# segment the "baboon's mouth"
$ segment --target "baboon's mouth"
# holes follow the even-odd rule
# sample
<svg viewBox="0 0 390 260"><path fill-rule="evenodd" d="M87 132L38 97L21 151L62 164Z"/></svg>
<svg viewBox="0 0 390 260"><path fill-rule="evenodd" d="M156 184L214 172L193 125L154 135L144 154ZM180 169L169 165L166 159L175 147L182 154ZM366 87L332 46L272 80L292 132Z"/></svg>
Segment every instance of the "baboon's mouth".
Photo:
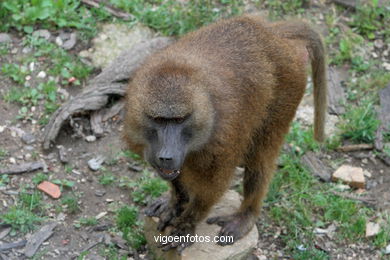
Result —
<svg viewBox="0 0 390 260"><path fill-rule="evenodd" d="M158 172L160 176L164 179L168 180L172 180L177 177L180 173L180 170L172 170L168 169L158 168Z"/></svg>

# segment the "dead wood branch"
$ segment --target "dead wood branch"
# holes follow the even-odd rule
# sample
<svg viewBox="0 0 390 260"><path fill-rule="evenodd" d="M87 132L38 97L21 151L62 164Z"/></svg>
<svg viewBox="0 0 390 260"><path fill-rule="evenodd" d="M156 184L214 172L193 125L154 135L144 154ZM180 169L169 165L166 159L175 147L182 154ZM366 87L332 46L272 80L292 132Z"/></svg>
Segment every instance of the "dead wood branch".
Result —
<svg viewBox="0 0 390 260"><path fill-rule="evenodd" d="M134 16L131 14L124 12L119 9L112 6L105 2L97 0L81 0L82 3L91 7L98 8L102 7L104 10L112 15L125 20L129 20L134 19Z"/></svg>
<svg viewBox="0 0 390 260"><path fill-rule="evenodd" d="M124 96L128 82L134 72L143 60L152 53L169 45L172 41L172 39L164 37L159 37L147 42L142 42L136 45L130 50L122 53L106 68L98 76L93 79L84 91L63 105L54 113L45 129L43 136L43 149L49 149L52 142L54 142L63 124L72 116L79 113L89 113L105 107L111 95L120 96Z"/></svg>
<svg viewBox="0 0 390 260"><path fill-rule="evenodd" d="M39 161L35 162L30 162L17 165L2 169L0 169L0 175L9 174L18 174L27 172L31 172L39 169L43 169L45 168L45 164L43 162Z"/></svg>
<svg viewBox="0 0 390 260"><path fill-rule="evenodd" d="M353 145L348 145L342 146L337 148L337 151L342 152L350 152L362 150L371 150L375 147L371 144L351 144Z"/></svg>

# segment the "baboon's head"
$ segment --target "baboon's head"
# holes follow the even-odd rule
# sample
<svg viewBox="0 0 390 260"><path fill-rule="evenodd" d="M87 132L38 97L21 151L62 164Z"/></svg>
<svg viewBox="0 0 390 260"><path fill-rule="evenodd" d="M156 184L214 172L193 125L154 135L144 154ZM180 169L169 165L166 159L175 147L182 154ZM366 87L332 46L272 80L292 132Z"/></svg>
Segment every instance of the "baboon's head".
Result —
<svg viewBox="0 0 390 260"><path fill-rule="evenodd" d="M141 70L137 74L130 86L127 98L126 133L129 139L144 145L144 157L158 172L161 177L167 180L172 180L178 176L188 153L198 150L208 141L212 132L214 116L210 98L203 85L196 77L196 73L193 69L166 62L162 65Z"/></svg>

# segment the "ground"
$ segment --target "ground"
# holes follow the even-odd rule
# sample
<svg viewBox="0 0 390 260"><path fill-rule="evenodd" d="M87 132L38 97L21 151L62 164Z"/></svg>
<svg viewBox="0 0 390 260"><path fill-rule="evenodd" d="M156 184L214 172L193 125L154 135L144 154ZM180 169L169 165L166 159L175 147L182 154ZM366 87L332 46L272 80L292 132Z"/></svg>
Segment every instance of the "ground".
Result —
<svg viewBox="0 0 390 260"><path fill-rule="evenodd" d="M389 9L380 1L366 1L356 6L345 6L323 1L290 0L286 1L194 1L110 1L116 8L135 16L126 21L109 13L103 8L98 9L85 6L78 1L40 1L30 4L23 0L5 0L0 6L0 37L0 171L26 162L41 161L48 167L33 172L16 174L1 174L0 179L0 259L24 259L24 245L7 250L1 248L8 243L29 240L45 224L52 221L59 222L50 238L43 242L32 259L150 259L142 232L143 210L146 204L167 190L167 184L155 177L152 169L136 155L124 147L120 138L122 126L121 114L111 116L105 124L105 134L98 138L92 137L88 114L77 115L61 131L54 148L45 152L41 146L43 131L52 113L62 104L80 92L103 69L80 53L94 51L93 39L106 24L121 24L120 28L142 23L160 34L176 37L222 17L247 12L261 13L274 20L290 17L300 17L310 21L323 33L329 56L329 65L348 75L337 82L345 95L341 105L345 111L336 116L326 143L321 145L314 142L310 122L300 117L294 122L279 161L279 165L257 224L259 235L258 245L249 259L390 259L390 167L383 158L390 156L390 132L383 132L384 148L341 152L337 148L351 144L375 144L377 130L382 118L379 112L382 106L378 93L389 86L390 52ZM312 151L331 173L344 164L363 168L366 173L365 189L356 189L339 182L324 182L314 175L302 162L302 156ZM61 187L61 198L54 199L36 188L45 179ZM104 163L95 171L88 166L88 160L104 156ZM366 237L367 223L379 224L379 230L372 236ZM237 170L237 178L231 188L241 192L240 170ZM310 84L302 106L310 106L311 89ZM59 157L59 150L66 152L67 160ZM77 41L71 42L71 33L77 33ZM48 33L47 41L43 36Z"/></svg>

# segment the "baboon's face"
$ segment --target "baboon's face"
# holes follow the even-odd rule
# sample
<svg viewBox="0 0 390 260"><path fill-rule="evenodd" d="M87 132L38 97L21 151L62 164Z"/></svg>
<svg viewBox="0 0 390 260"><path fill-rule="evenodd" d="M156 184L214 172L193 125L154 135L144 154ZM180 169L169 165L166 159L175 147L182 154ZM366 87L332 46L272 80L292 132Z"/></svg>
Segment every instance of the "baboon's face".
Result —
<svg viewBox="0 0 390 260"><path fill-rule="evenodd" d="M159 117L148 117L148 125L144 130L144 136L147 142L147 145L145 151L145 158L158 172L161 177L167 180L172 180L179 175L186 156L192 143L193 131L191 115L188 115L183 117L173 117L169 118Z"/></svg>
<svg viewBox="0 0 390 260"><path fill-rule="evenodd" d="M171 67L167 65L146 71L134 79L129 89L127 97L128 104L126 120L128 138L135 143L142 144L144 148L144 157L158 172L161 177L167 180L172 180L179 175L187 155L191 152L201 149L208 141L212 133L214 122L214 114L210 97L201 83L193 78L192 74L182 67Z"/></svg>

